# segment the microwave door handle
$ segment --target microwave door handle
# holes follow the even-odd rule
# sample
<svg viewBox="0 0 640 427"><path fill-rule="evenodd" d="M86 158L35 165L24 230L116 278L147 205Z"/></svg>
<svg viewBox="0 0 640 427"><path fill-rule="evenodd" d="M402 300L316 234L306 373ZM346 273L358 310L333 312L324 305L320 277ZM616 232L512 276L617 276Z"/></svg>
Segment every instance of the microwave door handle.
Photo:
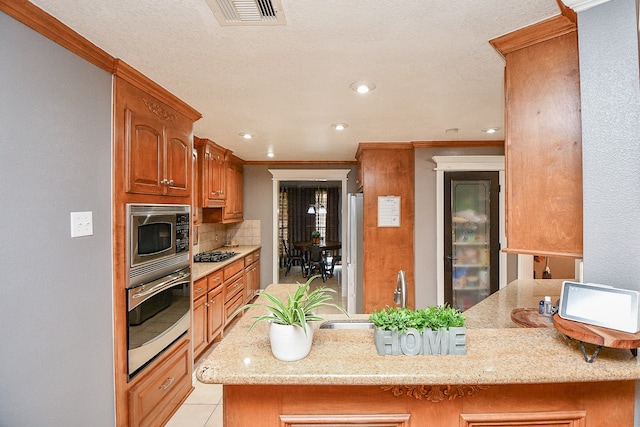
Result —
<svg viewBox="0 0 640 427"><path fill-rule="evenodd" d="M151 288L147 290L132 295L133 299L141 298L146 296L160 291L166 288L168 288L180 283L181 282L188 283L189 281L183 279L191 275L189 273L185 273L176 278L173 278L155 285Z"/></svg>

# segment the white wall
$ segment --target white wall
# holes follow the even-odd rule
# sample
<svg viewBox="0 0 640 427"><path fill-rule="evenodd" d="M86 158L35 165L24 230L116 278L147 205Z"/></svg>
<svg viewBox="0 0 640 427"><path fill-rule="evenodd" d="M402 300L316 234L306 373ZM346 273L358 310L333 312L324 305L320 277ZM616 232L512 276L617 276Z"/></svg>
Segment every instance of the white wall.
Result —
<svg viewBox="0 0 640 427"><path fill-rule="evenodd" d="M113 372L112 286L111 265L111 75L101 70L0 12L0 183L0 237L0 272L0 426L114 426L115 420ZM70 239L70 215L71 211L93 211L94 236Z"/></svg>

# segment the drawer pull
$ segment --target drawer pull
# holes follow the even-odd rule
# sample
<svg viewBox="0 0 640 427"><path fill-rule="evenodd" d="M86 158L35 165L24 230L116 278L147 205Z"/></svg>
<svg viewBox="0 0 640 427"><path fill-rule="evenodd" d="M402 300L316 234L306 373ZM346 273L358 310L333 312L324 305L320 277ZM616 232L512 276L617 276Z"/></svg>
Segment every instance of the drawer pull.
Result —
<svg viewBox="0 0 640 427"><path fill-rule="evenodd" d="M195 293L199 293L203 291L205 289L203 288L199 288L194 291Z"/></svg>
<svg viewBox="0 0 640 427"><path fill-rule="evenodd" d="M174 381L174 378L172 377L168 378L167 378L164 383L160 386L160 389L166 390L171 386Z"/></svg>

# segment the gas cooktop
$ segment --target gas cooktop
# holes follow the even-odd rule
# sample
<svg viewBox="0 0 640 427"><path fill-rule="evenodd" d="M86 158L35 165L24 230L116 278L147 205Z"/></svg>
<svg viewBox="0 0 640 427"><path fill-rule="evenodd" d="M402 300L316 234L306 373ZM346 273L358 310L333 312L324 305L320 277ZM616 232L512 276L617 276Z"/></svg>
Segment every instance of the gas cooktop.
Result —
<svg viewBox="0 0 640 427"><path fill-rule="evenodd" d="M194 255L194 262L220 262L228 259L238 254L236 252L226 251L210 251L208 252L204 252Z"/></svg>

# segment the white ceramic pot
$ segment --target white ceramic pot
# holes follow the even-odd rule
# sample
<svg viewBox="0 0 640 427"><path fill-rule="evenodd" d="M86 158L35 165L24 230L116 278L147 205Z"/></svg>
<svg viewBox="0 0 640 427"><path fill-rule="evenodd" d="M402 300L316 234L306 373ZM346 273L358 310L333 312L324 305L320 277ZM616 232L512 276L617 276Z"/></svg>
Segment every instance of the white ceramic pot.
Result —
<svg viewBox="0 0 640 427"><path fill-rule="evenodd" d="M312 325L307 324L306 333L301 327L293 325L281 325L276 323L270 322L269 331L271 349L274 356L278 359L284 361L294 361L299 360L307 356L311 349L314 329Z"/></svg>

